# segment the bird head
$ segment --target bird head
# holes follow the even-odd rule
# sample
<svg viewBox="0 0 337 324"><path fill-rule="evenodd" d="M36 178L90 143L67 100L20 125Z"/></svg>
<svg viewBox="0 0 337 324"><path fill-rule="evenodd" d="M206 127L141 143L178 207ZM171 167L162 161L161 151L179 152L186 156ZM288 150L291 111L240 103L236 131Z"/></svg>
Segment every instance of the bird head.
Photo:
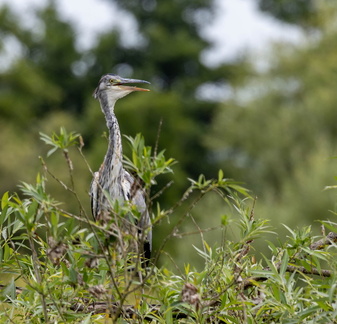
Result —
<svg viewBox="0 0 337 324"><path fill-rule="evenodd" d="M111 101L115 101L127 95L132 92L137 91L151 91L147 89L129 85L139 83L144 83L151 84L147 81L134 79L123 78L117 75L113 74L106 74L101 77L98 85L93 94L94 98L97 99L99 98L100 94L105 93Z"/></svg>

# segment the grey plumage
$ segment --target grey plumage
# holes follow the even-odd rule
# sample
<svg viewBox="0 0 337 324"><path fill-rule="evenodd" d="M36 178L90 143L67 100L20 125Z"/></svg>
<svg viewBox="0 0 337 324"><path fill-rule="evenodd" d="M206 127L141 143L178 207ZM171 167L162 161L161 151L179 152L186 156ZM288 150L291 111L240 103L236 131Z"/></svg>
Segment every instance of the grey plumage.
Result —
<svg viewBox="0 0 337 324"><path fill-rule="evenodd" d="M110 228L117 240L117 246L120 251L127 252L135 252L149 259L152 247L152 234L151 223L146 203L145 194L138 181L129 173L123 168L122 159L122 145L120 129L114 110L116 101L121 98L134 91L150 91L146 89L130 86L127 84L134 83L150 83L146 81L133 79L126 79L113 74L107 74L102 76L94 93L94 97L99 100L102 111L104 114L109 132L109 139L108 148L102 164L98 172L95 172L90 191L92 211L94 218L104 224L110 223ZM112 206L116 201L121 205L126 201L129 201L136 206L140 216L139 218L128 218L120 219L119 216L113 213ZM126 244L124 237L121 233L127 234L133 236L131 241Z"/></svg>

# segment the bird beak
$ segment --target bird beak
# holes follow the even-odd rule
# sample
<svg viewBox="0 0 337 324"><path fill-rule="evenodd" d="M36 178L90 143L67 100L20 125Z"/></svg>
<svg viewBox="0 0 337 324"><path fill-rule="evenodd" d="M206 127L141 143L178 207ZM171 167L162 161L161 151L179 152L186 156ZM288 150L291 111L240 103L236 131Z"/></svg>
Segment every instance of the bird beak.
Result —
<svg viewBox="0 0 337 324"><path fill-rule="evenodd" d="M144 80L132 79L120 78L116 84L120 88L124 90L137 91L151 91L148 89L132 86L127 85L129 84L142 83L150 84L150 82Z"/></svg>

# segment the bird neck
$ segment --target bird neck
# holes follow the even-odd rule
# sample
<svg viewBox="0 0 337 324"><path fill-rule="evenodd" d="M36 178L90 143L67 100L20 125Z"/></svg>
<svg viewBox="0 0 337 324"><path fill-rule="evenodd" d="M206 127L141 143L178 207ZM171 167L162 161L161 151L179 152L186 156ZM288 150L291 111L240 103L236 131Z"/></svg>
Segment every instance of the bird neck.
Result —
<svg viewBox="0 0 337 324"><path fill-rule="evenodd" d="M112 168L118 169L122 166L122 146L120 130L118 122L116 116L114 112L114 107L116 100L109 100L110 98L106 95L99 98L102 110L105 116L107 126L109 130L109 141L108 150L105 157L104 163L107 168L114 169Z"/></svg>
<svg viewBox="0 0 337 324"><path fill-rule="evenodd" d="M111 156L112 158L112 165L115 165L119 163L121 164L122 162L122 148L121 135L119 125L116 117L113 111L112 111L106 119L107 121L107 126L109 130L109 145L107 155Z"/></svg>

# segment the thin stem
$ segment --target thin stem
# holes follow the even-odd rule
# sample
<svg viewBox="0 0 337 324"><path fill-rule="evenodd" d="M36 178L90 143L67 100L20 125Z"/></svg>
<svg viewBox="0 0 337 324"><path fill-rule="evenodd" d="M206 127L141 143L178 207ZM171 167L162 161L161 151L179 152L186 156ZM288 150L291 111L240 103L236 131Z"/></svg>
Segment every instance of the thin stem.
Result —
<svg viewBox="0 0 337 324"><path fill-rule="evenodd" d="M33 264L32 264L36 278L37 282L39 285L38 293L40 294L42 307L44 315L45 321L47 323L49 322L47 308L44 292L40 290L44 288L42 288L42 282L40 270L40 264L34 244L34 240L33 239L31 231L27 232L29 244L32 252L32 258Z"/></svg>

